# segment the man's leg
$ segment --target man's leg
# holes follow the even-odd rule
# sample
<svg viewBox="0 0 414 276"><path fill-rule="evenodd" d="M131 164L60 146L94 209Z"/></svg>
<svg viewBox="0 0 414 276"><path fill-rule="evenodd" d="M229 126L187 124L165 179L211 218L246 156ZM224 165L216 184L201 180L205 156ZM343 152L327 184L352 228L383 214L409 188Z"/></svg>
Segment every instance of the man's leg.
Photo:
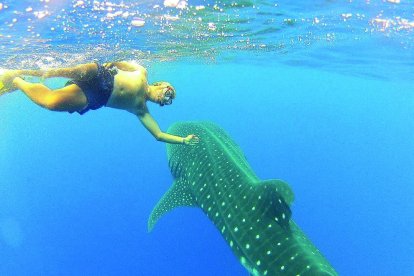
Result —
<svg viewBox="0 0 414 276"><path fill-rule="evenodd" d="M74 67L62 68L55 68L43 70L9 70L0 77L1 88L0 89L0 95L13 91L15 88L12 84L14 78L21 76L34 76L43 78L43 79L56 77L60 77L78 80L81 79L87 79L96 75L97 73L97 64L93 63L84 64L78 65Z"/></svg>
<svg viewBox="0 0 414 276"><path fill-rule="evenodd" d="M51 90L46 86L42 84L38 83L30 83L18 77L13 80L13 85L18 89L22 90L33 102L47 109L55 111L64 111L73 112L82 110L88 103L85 95L82 91L78 86L74 84L66 86L63 88L55 90Z"/></svg>
<svg viewBox="0 0 414 276"><path fill-rule="evenodd" d="M12 75L17 76L21 76L25 75L30 76L35 76L45 78L60 77L73 79L77 79L88 78L91 73L93 75L97 73L97 65L94 63L89 63L85 64L81 64L74 67L60 68L54 68L42 70L11 70L7 72Z"/></svg>

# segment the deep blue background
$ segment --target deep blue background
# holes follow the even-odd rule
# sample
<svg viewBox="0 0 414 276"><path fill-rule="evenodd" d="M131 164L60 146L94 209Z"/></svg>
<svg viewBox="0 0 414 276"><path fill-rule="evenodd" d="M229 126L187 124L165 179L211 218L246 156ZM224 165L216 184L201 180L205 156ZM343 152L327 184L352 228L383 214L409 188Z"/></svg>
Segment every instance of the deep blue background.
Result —
<svg viewBox="0 0 414 276"><path fill-rule="evenodd" d="M341 275L410 275L414 268L414 220L412 214L414 207L414 96L411 83L352 77L314 70L277 65L267 66L170 62L149 67L150 82L162 79L172 81L179 96L171 107L150 106L150 110L165 131L174 121L193 120L210 120L222 126L242 148L253 168L262 179L279 178L289 182L296 196L293 206L293 218ZM215 228L199 210L188 208L176 209L161 219L152 233L147 234L147 219L153 207L170 185L172 180L168 170L164 144L155 141L131 114L106 108L83 115L49 112L34 105L19 92L0 97L0 275L247 275ZM50 86L60 86L64 80L49 81Z"/></svg>

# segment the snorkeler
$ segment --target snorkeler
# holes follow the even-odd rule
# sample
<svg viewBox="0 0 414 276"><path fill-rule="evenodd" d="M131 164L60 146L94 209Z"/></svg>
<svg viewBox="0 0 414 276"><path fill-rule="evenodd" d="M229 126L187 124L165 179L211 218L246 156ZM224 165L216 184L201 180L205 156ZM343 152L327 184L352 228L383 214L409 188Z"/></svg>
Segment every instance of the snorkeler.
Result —
<svg viewBox="0 0 414 276"><path fill-rule="evenodd" d="M162 132L155 119L151 116L147 107L147 101L157 103L162 106L171 104L176 95L175 89L167 82L156 82L149 86L147 80L147 70L143 67L134 63L122 61L101 64L95 63L82 64L72 68L64 68L44 70L8 70L0 78L0 95L19 89L35 103L44 108L54 111L77 112L81 115L90 110L95 110L105 106L127 111L136 115L148 131L159 141L170 143L192 145L198 143L199 139L196 135L192 134L185 137L181 137ZM52 90L41 83L31 83L26 81L21 77L25 75L45 78L61 77L70 79L63 88Z"/></svg>

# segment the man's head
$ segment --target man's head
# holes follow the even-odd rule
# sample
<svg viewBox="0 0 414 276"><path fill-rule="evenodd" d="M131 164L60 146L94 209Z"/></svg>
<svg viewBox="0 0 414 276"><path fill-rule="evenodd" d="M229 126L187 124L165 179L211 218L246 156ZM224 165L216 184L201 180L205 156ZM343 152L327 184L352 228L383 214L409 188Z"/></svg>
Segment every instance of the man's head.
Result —
<svg viewBox="0 0 414 276"><path fill-rule="evenodd" d="M161 106L168 105L172 104L172 100L176 98L176 92L174 88L170 83L161 81L162 82L156 82L151 85L150 84L149 95L149 99L154 102L158 103Z"/></svg>

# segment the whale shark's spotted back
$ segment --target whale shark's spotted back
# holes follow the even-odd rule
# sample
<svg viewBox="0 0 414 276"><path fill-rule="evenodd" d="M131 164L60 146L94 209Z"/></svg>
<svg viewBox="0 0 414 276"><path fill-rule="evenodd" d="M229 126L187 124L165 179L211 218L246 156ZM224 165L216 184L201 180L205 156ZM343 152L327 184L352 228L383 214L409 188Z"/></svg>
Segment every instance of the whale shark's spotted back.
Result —
<svg viewBox="0 0 414 276"><path fill-rule="evenodd" d="M179 123L172 126L168 132L178 135L185 136L193 132L200 137L200 143L196 146L168 145L167 150L169 165L175 181L172 187L158 204L152 213L149 222L150 231L158 219L166 212L177 206L199 206L215 225L242 264L254 275L336 275L335 271L326 260L291 219L291 211L289 205L293 200L293 194L287 184L279 180L260 181L251 168L241 150L223 130L214 124L204 122L202 123Z"/></svg>

